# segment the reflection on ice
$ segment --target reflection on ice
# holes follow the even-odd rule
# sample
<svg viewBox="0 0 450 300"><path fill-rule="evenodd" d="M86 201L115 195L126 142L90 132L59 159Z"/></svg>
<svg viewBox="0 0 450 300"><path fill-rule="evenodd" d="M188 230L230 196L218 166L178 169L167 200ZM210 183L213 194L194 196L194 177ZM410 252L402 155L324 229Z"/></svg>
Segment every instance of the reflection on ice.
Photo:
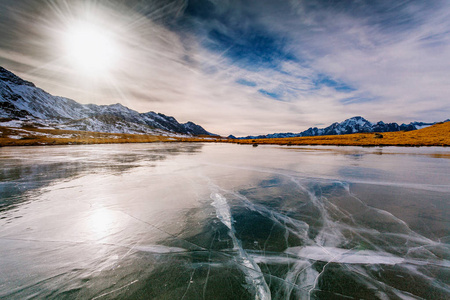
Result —
<svg viewBox="0 0 450 300"><path fill-rule="evenodd" d="M449 299L450 294L448 270L450 266L448 195L450 191L448 153L447 149L361 149L326 147L320 148L271 146L254 148L235 145L143 144L139 145L104 145L40 148L0 149L2 166L0 188L0 298L58 298L204 299Z"/></svg>
<svg viewBox="0 0 450 300"><path fill-rule="evenodd" d="M97 239L101 239L107 235L114 221L114 216L112 212L107 209L103 208L99 208L89 214L86 226L92 230Z"/></svg>

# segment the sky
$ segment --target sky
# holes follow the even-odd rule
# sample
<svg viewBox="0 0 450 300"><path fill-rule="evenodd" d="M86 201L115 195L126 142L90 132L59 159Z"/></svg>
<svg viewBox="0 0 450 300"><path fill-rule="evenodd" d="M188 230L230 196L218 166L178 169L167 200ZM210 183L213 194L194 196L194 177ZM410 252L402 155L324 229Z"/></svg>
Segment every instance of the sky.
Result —
<svg viewBox="0 0 450 300"><path fill-rule="evenodd" d="M242 136L280 132L299 132L313 126L322 127L355 116L362 116L373 122L441 121L450 118L450 1L446 0L385 0L190 0L127 0L98 1L40 0L1 0L0 5L0 65L54 95L67 97L82 103L109 104L120 103L140 112L154 111L175 117L180 122L192 121L217 134Z"/></svg>

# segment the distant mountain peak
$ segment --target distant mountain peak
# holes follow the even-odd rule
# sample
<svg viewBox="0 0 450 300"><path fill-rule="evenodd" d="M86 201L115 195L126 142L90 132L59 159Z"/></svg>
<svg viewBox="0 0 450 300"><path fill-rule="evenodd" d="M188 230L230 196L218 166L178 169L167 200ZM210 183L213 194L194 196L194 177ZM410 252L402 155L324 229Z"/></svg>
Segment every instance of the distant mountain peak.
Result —
<svg viewBox="0 0 450 300"><path fill-rule="evenodd" d="M256 136L250 136L240 138L242 139L275 138L295 137L310 136L333 135L338 135L356 133L381 132L387 132L400 131L402 130L407 131L419 129L435 124L436 123L413 122L409 124L385 123L381 121L374 123L371 122L361 116L355 116L340 122L333 122L330 126L323 128L312 127L300 133L278 133Z"/></svg>
<svg viewBox="0 0 450 300"><path fill-rule="evenodd" d="M356 116L345 120L339 124L347 124L351 123L364 124L373 124L366 119L360 116Z"/></svg>
<svg viewBox="0 0 450 300"><path fill-rule="evenodd" d="M360 120L367 121L366 119L361 116L356 116L349 118L344 121L353 120Z"/></svg>
<svg viewBox="0 0 450 300"><path fill-rule="evenodd" d="M12 83L16 85L24 85L32 87L36 87L32 82L26 81L22 79L13 73L6 69L0 66L0 80L1 80Z"/></svg>
<svg viewBox="0 0 450 300"><path fill-rule="evenodd" d="M126 107L120 103L114 103L116 104L107 105L110 107L124 108L128 108Z"/></svg>

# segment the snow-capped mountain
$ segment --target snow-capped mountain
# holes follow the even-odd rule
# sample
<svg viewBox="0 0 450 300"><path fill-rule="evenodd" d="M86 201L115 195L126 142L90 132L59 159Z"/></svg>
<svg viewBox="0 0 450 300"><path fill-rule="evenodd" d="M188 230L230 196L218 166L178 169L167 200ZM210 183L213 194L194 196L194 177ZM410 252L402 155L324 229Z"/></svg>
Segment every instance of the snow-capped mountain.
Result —
<svg viewBox="0 0 450 300"><path fill-rule="evenodd" d="M376 123L373 123L360 116L356 116L339 123L336 122L325 128L312 127L300 133L277 133L265 135L241 137L240 139L249 139L272 138L300 137L307 136L336 135L356 133L381 132L406 131L421 129L436 123L413 122L408 124L386 123L380 121Z"/></svg>
<svg viewBox="0 0 450 300"><path fill-rule="evenodd" d="M90 104L84 105L68 98L53 96L29 82L22 79L4 68L0 67L0 119L8 119L19 120L25 123L62 129L80 130L115 133L140 133L163 134L204 135L214 135L193 122L179 123L175 118L156 112L139 113L118 103L111 105L100 105Z"/></svg>

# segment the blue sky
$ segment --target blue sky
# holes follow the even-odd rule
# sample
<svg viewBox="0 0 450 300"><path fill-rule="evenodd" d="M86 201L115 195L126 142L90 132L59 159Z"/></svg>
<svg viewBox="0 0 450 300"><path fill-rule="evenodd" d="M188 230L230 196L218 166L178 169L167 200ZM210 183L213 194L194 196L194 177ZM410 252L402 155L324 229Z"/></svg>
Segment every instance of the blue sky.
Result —
<svg viewBox="0 0 450 300"><path fill-rule="evenodd" d="M63 1L20 1L4 0L1 5L0 33L2 40L0 47L0 64L42 87L51 93L68 97L84 103L110 104L118 102L142 112L152 110L174 116L181 121L193 121L216 133L240 135L280 132L298 132L317 124L328 124L360 114L371 121L399 122L444 120L450 117L450 1L343 1L261 0L125 1ZM59 42L67 26L81 18L97 24L115 34L121 57L107 73L93 80L75 70L62 59L63 54Z"/></svg>

